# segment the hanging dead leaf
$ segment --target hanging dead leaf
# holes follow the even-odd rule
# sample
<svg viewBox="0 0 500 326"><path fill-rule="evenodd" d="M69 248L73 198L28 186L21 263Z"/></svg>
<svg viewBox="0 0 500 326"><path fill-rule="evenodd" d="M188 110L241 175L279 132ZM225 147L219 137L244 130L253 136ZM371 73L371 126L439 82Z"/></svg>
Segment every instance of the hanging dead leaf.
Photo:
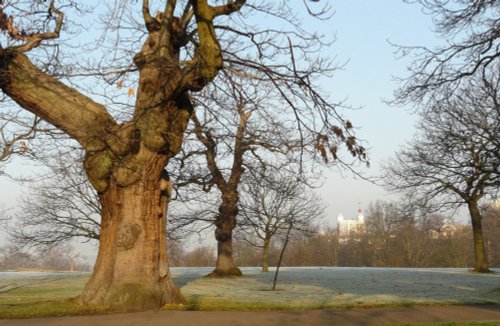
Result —
<svg viewBox="0 0 500 326"><path fill-rule="evenodd" d="M129 87L128 90L128 96L130 97L135 95L135 89L133 87Z"/></svg>
<svg viewBox="0 0 500 326"><path fill-rule="evenodd" d="M28 146L26 142L25 141L21 141L20 144L20 151L21 153L25 153L28 152L29 148L28 150Z"/></svg>
<svg viewBox="0 0 500 326"><path fill-rule="evenodd" d="M338 159L337 152L338 148L335 144L334 146L330 147L330 152L332 155L335 161L336 160Z"/></svg>
<svg viewBox="0 0 500 326"><path fill-rule="evenodd" d="M121 81L118 81L117 86L118 89L122 89L124 85L124 84L123 80L119 80Z"/></svg>

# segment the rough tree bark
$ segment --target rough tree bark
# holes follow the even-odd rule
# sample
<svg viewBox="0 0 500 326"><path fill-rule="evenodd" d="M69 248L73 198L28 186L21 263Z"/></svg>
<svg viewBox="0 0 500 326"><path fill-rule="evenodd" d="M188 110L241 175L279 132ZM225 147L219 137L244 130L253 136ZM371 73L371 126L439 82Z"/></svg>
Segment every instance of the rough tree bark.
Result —
<svg viewBox="0 0 500 326"><path fill-rule="evenodd" d="M470 212L473 235L475 258L475 265L474 272L485 273L491 272L489 268L486 256L482 226L482 217L477 201L470 201L468 204L469 214Z"/></svg>
<svg viewBox="0 0 500 326"><path fill-rule="evenodd" d="M143 14L149 34L141 50L133 59L140 73L134 116L130 121L119 125L103 106L38 69L23 52L29 51L48 38L56 38L63 22L62 14L51 6L53 13L59 14L57 33L28 35L24 45L0 50L0 89L22 107L61 129L81 144L85 151L84 167L91 184L97 190L102 207L102 216L99 251L93 274L79 300L84 304L100 305L129 309L144 309L157 308L167 303L174 304L185 302L180 293L172 281L167 260L166 245L166 213L168 197L164 170L171 158L180 150L184 132L192 112L192 106L187 91L197 91L213 80L222 66L221 48L215 34L213 23L215 17L239 10L245 1L235 1L222 6L211 7L206 0L192 0L188 4L183 17L174 17L175 1L166 1L164 14L154 18L149 14L148 1L143 1ZM179 50L187 44L186 26L191 16L195 17L199 39L191 61L180 63Z"/></svg>
<svg viewBox="0 0 500 326"><path fill-rule="evenodd" d="M238 194L236 190L223 192L222 202L219 208L219 213L216 218L215 224L216 228L215 233L215 238L217 241L217 258L215 270L207 276L211 277L242 276L241 270L235 265L233 257L233 249L232 234L237 222L236 217L238 213Z"/></svg>

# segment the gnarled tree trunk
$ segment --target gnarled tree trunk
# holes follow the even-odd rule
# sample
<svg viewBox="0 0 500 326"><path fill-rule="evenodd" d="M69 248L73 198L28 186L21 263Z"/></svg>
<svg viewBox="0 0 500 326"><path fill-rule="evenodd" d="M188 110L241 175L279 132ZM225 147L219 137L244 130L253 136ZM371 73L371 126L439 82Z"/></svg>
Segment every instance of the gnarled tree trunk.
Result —
<svg viewBox="0 0 500 326"><path fill-rule="evenodd" d="M161 191L159 172L131 186L124 188L112 183L104 195L99 196L102 206L102 216L99 253L92 277L86 286L80 300L85 304L102 304L113 307L125 307L133 310L154 309L166 304L184 303L184 299L172 280L168 265L166 239L166 216L167 194Z"/></svg>
<svg viewBox="0 0 500 326"><path fill-rule="evenodd" d="M148 35L141 49L133 58L139 74L135 109L131 118L125 123L117 122L104 105L68 86L34 65L25 54L46 41L58 38L64 22L64 14L50 1L48 15L58 16L54 31L19 34L19 44L6 48L0 46L0 89L20 106L55 126L79 143L85 151L84 167L90 182L99 194L102 210L99 253L93 274L80 299L82 303L136 309L158 308L166 303L180 303L184 300L170 278L166 252L166 210L169 196L165 187L164 170L170 160L181 148L184 132L193 110L188 92L201 90L214 79L223 65L221 49L213 22L217 16L228 15L238 10L245 4L244 0L229 1L224 5L211 6L207 0L185 1L182 17L175 17L177 1L165 1L163 12L153 17L149 11L149 1L143 1L142 12ZM189 51L194 47L187 60L179 58L182 49ZM193 16L195 20L195 28L188 27Z"/></svg>
<svg viewBox="0 0 500 326"><path fill-rule="evenodd" d="M242 274L240 269L235 265L233 258L233 253L232 232L236 225L236 217L238 213L238 196L236 190L223 194L222 198L222 202L219 208L219 214L217 215L215 225L216 225L215 236L217 243L217 258L215 270L208 275L210 277L242 276Z"/></svg>

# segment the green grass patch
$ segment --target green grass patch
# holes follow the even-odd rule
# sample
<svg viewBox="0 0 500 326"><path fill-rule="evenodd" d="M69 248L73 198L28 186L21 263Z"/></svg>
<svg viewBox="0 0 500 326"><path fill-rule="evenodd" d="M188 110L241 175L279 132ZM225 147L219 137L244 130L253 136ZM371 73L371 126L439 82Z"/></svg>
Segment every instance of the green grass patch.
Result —
<svg viewBox="0 0 500 326"><path fill-rule="evenodd" d="M0 319L19 318L34 318L69 315L87 315L108 313L112 311L103 307L91 307L78 305L73 299L80 295L84 286L88 280L88 276L77 276L65 275L47 278L37 277L26 279L9 279L0 281ZM304 302L285 302L281 300L274 301L270 300L263 301L253 300L240 301L234 298L214 297L196 294L187 296L188 304L184 305L176 305L165 307L166 310L178 310L191 311L195 310L210 311L260 311L283 310L338 309L347 309L357 307L372 307L368 304L336 302L336 304L310 301ZM398 304L388 304L384 306L404 306L410 304L402 302ZM265 291L270 296L282 292ZM385 305L376 305L380 307Z"/></svg>
<svg viewBox="0 0 500 326"><path fill-rule="evenodd" d="M83 276L79 275L71 276L40 277L36 277L27 279L13 279L3 280L0 284L0 305L7 304L18 304L34 302L59 300L72 298L81 294L82 290L88 279L88 276Z"/></svg>
<svg viewBox="0 0 500 326"><path fill-rule="evenodd" d="M92 314L103 310L96 307L86 307L79 305L71 299L80 295L84 286L88 279L88 276L74 275L76 276L66 275L57 276L10 279L1 280L0 285L0 319L19 318L30 318L69 315L75 315Z"/></svg>
<svg viewBox="0 0 500 326"><path fill-rule="evenodd" d="M10 304L0 303L0 319L36 318L75 315L87 315L102 314L107 312L105 308L96 307L82 306L76 303L71 299L64 300L42 301L35 302L35 301L27 303Z"/></svg>

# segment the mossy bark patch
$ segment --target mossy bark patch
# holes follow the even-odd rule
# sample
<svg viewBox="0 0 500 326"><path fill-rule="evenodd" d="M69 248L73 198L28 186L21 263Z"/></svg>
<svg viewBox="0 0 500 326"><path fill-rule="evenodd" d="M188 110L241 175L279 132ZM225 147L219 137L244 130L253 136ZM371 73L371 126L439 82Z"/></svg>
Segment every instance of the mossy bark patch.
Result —
<svg viewBox="0 0 500 326"><path fill-rule="evenodd" d="M141 162L140 162L132 156L128 156L128 157L116 163L112 173L114 179L120 187L125 187L129 186L140 180L142 176L143 168Z"/></svg>
<svg viewBox="0 0 500 326"><path fill-rule="evenodd" d="M111 295L109 302L111 308L118 309L122 308L128 311L137 311L153 309L159 309L158 302L161 302L162 292L148 288L141 284L133 283L128 283L116 287L115 291Z"/></svg>
<svg viewBox="0 0 500 326"><path fill-rule="evenodd" d="M107 189L108 185L108 181L112 170L114 158L112 154L108 151L101 151L99 152L89 152L86 156L84 160L84 166L87 173L88 178L93 187L99 192L103 192Z"/></svg>

